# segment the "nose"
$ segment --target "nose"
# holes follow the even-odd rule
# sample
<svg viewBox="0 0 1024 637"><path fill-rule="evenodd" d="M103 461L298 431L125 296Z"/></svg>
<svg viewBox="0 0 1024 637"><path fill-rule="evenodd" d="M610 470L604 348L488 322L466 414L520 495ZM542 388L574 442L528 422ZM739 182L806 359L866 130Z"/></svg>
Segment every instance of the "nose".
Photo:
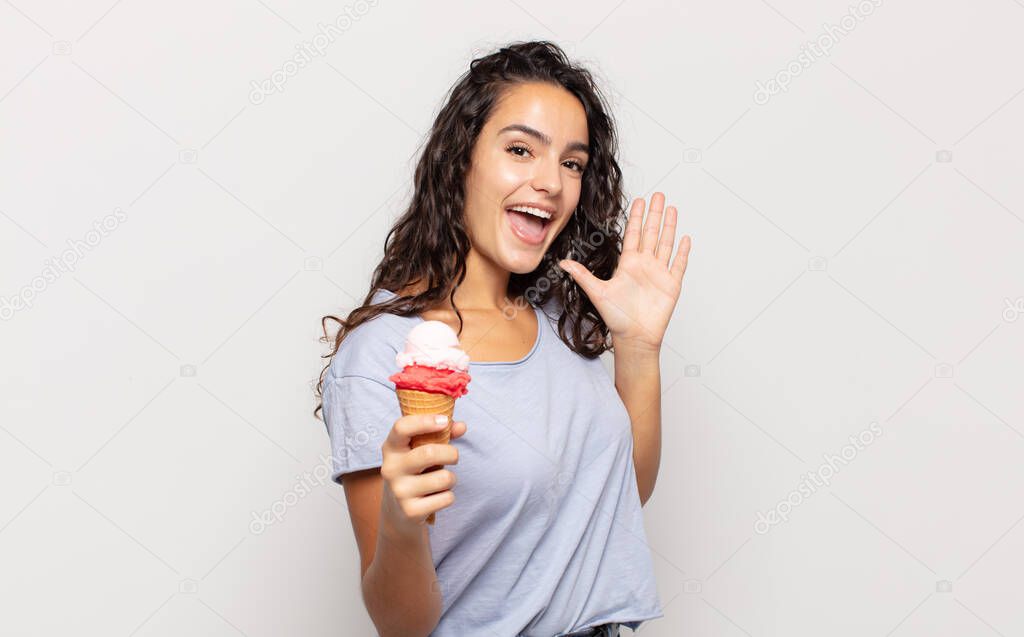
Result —
<svg viewBox="0 0 1024 637"><path fill-rule="evenodd" d="M532 181L532 186L535 190L547 192L549 196L555 196L561 191L561 181L560 166L558 160L552 160L544 159L533 164L536 168Z"/></svg>

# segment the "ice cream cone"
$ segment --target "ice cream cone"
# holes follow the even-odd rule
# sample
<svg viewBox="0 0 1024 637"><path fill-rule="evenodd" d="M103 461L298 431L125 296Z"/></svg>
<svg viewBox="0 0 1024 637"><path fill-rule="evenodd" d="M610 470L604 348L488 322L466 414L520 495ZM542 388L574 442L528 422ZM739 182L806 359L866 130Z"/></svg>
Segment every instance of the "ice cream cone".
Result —
<svg viewBox="0 0 1024 637"><path fill-rule="evenodd" d="M467 393L466 385L471 381L469 373L469 356L459 346L458 336L453 329L441 321L427 320L419 323L408 332L404 349L396 354L395 361L401 371L389 376L389 380L394 383L403 416L422 414L448 416L448 426L440 431L414 436L411 440L411 448L431 443L448 444L451 437L451 428L455 399ZM444 468L438 465L425 468L422 474ZM432 512L426 519L427 524L434 524L435 516Z"/></svg>
<svg viewBox="0 0 1024 637"><path fill-rule="evenodd" d="M410 447L415 448L422 445L436 443L444 444L450 442L451 425L455 401L454 397L448 395L409 389L398 389L396 391L403 416L422 414L442 414L447 416L449 421L447 426L442 430L412 437ZM422 472L425 473L443 468L441 465L430 466ZM425 521L432 526L435 520L435 514L431 513Z"/></svg>

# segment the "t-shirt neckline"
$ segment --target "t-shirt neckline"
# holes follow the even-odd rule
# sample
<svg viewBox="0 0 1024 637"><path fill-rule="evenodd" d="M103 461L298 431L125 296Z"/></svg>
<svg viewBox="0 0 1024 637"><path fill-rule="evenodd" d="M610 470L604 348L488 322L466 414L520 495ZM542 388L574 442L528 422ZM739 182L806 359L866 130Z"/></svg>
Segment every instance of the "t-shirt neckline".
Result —
<svg viewBox="0 0 1024 637"><path fill-rule="evenodd" d="M470 366L481 366L485 367L506 366L512 367L522 365L532 358L539 348L542 338L544 327L542 320L544 316L540 309L535 305L531 304L537 320L537 335L533 344L529 352L520 359L513 361L476 361L470 360ZM413 315L412 318L419 322L424 322L427 320L418 315ZM382 288L380 289L394 297L398 295L393 291Z"/></svg>

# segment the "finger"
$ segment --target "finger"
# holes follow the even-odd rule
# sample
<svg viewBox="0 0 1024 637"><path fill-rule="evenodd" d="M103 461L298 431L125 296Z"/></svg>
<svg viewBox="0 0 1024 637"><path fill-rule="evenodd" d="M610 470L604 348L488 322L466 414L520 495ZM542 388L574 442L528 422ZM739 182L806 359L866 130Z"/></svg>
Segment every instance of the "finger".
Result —
<svg viewBox="0 0 1024 637"><path fill-rule="evenodd" d="M417 414L402 417L397 420L388 435L386 443L397 449L407 448L413 436L429 433L434 433L442 430L448 426L447 417L442 415L444 421L439 425L437 420L438 416Z"/></svg>
<svg viewBox="0 0 1024 637"><path fill-rule="evenodd" d="M653 254L657 243L662 219L665 200L664 194L660 192L655 192L652 197L650 205L641 238L641 242L639 250L642 253L649 253Z"/></svg>
<svg viewBox="0 0 1024 637"><path fill-rule="evenodd" d="M675 239L675 235L677 224L678 212L675 207L669 206L665 212L665 216L664 225L661 231L661 236L655 254L656 258L666 267L668 267Z"/></svg>
<svg viewBox="0 0 1024 637"><path fill-rule="evenodd" d="M451 506L455 503L455 494L450 489L431 496L425 496L417 501L418 504L423 506L423 512L429 514Z"/></svg>
<svg viewBox="0 0 1024 637"><path fill-rule="evenodd" d="M454 439L458 438L465 434L467 430L467 426L465 422L458 421L452 424L451 434L451 438Z"/></svg>
<svg viewBox="0 0 1024 637"><path fill-rule="evenodd" d="M568 272L572 278L592 300L600 297L600 286L605 282L595 276L584 266L578 262L570 259L564 259L559 262L559 266Z"/></svg>
<svg viewBox="0 0 1024 637"><path fill-rule="evenodd" d="M685 235L681 238L679 247L676 252L670 271L677 281L681 282L686 270L690 250L692 241L689 235Z"/></svg>
<svg viewBox="0 0 1024 637"><path fill-rule="evenodd" d="M451 506L455 501L454 493L450 490L446 490L439 493L418 498L409 502L408 505L411 515L415 516L426 515Z"/></svg>
<svg viewBox="0 0 1024 637"><path fill-rule="evenodd" d="M411 450L406 457L406 473L414 475L419 474L429 467L453 464L458 464L458 451L456 447L448 443L428 443Z"/></svg>
<svg viewBox="0 0 1024 637"><path fill-rule="evenodd" d="M637 250L640 242L641 232L641 227L645 202L643 198L637 198L633 200L623 237L623 252L633 250Z"/></svg>
<svg viewBox="0 0 1024 637"><path fill-rule="evenodd" d="M456 475L447 468L418 475L404 476L394 482L392 490L396 497L404 499L431 495L454 487L457 481Z"/></svg>

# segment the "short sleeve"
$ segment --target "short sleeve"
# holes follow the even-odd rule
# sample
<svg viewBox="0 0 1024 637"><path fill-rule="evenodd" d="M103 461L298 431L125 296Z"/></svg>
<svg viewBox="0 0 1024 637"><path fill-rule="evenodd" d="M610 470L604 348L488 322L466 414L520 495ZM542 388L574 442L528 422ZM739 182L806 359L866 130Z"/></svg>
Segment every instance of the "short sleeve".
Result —
<svg viewBox="0 0 1024 637"><path fill-rule="evenodd" d="M399 317L381 315L357 327L345 337L331 364L322 389L323 418L330 440L333 471L332 479L340 485L342 474L382 466L381 447L395 421L401 416L401 410L389 375L397 371L395 357L399 347L404 344L407 328Z"/></svg>
<svg viewBox="0 0 1024 637"><path fill-rule="evenodd" d="M395 421L401 416L401 410L393 388L383 384L377 380L360 376L328 377L323 390L323 415L330 441L333 471L331 479L340 485L343 474L364 469L380 467L382 463L382 445Z"/></svg>

